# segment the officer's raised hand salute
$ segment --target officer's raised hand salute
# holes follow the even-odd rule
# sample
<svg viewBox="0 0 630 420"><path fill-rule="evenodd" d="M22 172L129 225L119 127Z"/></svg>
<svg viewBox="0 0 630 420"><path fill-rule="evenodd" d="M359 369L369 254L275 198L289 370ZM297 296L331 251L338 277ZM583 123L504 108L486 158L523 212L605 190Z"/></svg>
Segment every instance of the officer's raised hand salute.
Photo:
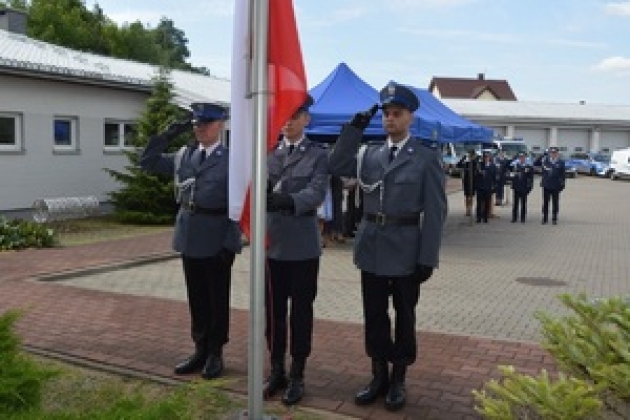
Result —
<svg viewBox="0 0 630 420"><path fill-rule="evenodd" d="M195 349L193 354L175 367L175 374L188 374L200 371L203 378L210 379L220 376L223 370L223 347L228 341L229 330L231 271L235 256L241 249L241 234L238 224L228 218L228 151L220 142L220 136L229 112L224 106L208 103L192 103L192 117L171 123L165 131L151 138L140 159L140 166L147 171L175 174L177 189L177 200L180 207L176 218L173 242L174 249L181 254L191 320L191 334ZM196 141L174 154L165 153L169 142L192 128Z"/></svg>
<svg viewBox="0 0 630 420"><path fill-rule="evenodd" d="M371 360L372 381L355 395L355 403L359 405L371 404L381 395L386 395L385 406L388 410L398 410L404 406L406 399L405 383L406 368L415 362L417 354L415 323L415 308L419 298L420 284L428 280L437 266L443 226L447 209L443 172L439 153L411 137L409 129L414 120L414 112L420 105L415 94L406 87L391 83L380 91L384 130L388 134L385 145L360 146L364 130L379 106L359 113L344 127L329 157L329 170L333 175L357 178L357 184L363 194L363 216L355 238L354 251L354 262L361 271L361 283L365 324L365 341L366 351ZM393 300L396 319L393 324L388 314L390 294ZM391 330L391 324L397 327L394 335Z"/></svg>
<svg viewBox="0 0 630 420"><path fill-rule="evenodd" d="M369 110L357 113L350 122L350 125L357 128L361 130L365 130L368 126L371 120L378 110L380 105L374 104Z"/></svg>
<svg viewBox="0 0 630 420"><path fill-rule="evenodd" d="M182 120L176 121L171 123L167 128L164 134L169 140L178 136L192 129L192 121L191 116Z"/></svg>

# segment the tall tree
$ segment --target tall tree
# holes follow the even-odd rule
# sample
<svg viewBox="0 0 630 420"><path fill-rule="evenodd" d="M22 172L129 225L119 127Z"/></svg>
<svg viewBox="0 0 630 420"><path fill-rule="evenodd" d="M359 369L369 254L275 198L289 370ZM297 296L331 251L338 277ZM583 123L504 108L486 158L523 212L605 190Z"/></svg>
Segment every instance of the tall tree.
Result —
<svg viewBox="0 0 630 420"><path fill-rule="evenodd" d="M114 207L114 214L120 221L132 223L161 224L173 223L175 211L173 176L146 173L139 168L138 164L140 153L147 143L149 138L163 130L168 123L184 117L185 112L172 103L173 94L172 87L167 70L163 69L156 78L152 94L146 102L146 107L137 123L133 141L135 149L126 153L129 162L124 171L105 169L112 177L122 185L120 189L109 194ZM179 136L169 147L168 152L174 152L191 139L191 134Z"/></svg>

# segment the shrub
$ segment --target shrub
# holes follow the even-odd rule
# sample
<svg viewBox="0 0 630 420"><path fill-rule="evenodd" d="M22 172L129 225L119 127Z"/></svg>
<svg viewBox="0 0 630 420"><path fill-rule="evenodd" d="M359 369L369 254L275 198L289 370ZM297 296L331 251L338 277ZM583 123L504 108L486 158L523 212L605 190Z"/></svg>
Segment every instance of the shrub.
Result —
<svg viewBox="0 0 630 420"><path fill-rule="evenodd" d="M25 249L35 247L33 248L54 247L58 242L55 231L43 225L28 221L20 220L8 220L0 215L0 251Z"/></svg>
<svg viewBox="0 0 630 420"><path fill-rule="evenodd" d="M618 298L602 299L592 302L583 295L576 297L562 295L558 298L575 314L555 319L544 313L539 313L535 316L541 322L543 338L542 345L552 356L562 372L556 381L551 381L545 371L537 379L517 374L512 367L499 367L504 377L502 382L490 381L481 392L472 391L478 404L476 411L490 419L570 419L595 418L605 415L626 419L630 414L630 306L627 301Z"/></svg>
<svg viewBox="0 0 630 420"><path fill-rule="evenodd" d="M58 373L54 370L44 369L19 351L20 340L13 330L13 326L20 315L20 312L12 311L0 316L0 413L13 413L27 411L38 408L41 404L42 388L45 381Z"/></svg>
<svg viewBox="0 0 630 420"><path fill-rule="evenodd" d="M486 389L481 391L472 391L475 398L482 406L475 409L487 419L505 420L534 419L557 420L569 420L592 419L601 411L602 403L597 396L597 392L592 385L585 381L573 378L569 378L561 373L556 381L551 381L547 373L544 369L539 377L534 378L516 373L512 366L500 366L499 369L503 375L501 382L492 380L485 385Z"/></svg>

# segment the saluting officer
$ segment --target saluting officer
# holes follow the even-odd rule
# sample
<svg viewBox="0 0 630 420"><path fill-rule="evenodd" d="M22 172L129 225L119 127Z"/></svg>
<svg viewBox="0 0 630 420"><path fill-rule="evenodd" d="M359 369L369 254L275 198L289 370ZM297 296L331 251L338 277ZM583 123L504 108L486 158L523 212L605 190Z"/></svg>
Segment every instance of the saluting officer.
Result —
<svg viewBox="0 0 630 420"><path fill-rule="evenodd" d="M241 232L237 223L228 219L228 151L220 142L220 135L228 118L228 109L220 105L209 103L192 103L192 119L172 123L166 131L151 138L140 159L142 169L173 175L177 167L176 178L179 190L178 197L180 207L176 218L173 243L174 250L181 254L191 319L191 333L195 348L194 354L175 367L175 374L187 374L199 371L204 379L211 379L220 376L224 367L222 352L223 346L228 342L230 306L231 268L236 254L241 252ZM197 141L175 154L165 154L169 141L192 128Z"/></svg>
<svg viewBox="0 0 630 420"><path fill-rule="evenodd" d="M548 223L549 205L550 199L552 203L552 224L557 224L559 209L559 200L560 192L564 190L565 186L565 163L559 156L558 147L549 147L549 154L542 162L542 176L541 185L543 189L542 224Z"/></svg>
<svg viewBox="0 0 630 420"><path fill-rule="evenodd" d="M511 222L514 223L517 221L519 214L519 207L520 209L520 220L523 224L526 220L527 208L527 197L532 190L533 187L534 173L533 167L527 163L527 155L523 152L518 153L518 159L513 166L513 171L511 186L513 193L512 218Z"/></svg>
<svg viewBox="0 0 630 420"><path fill-rule="evenodd" d="M444 174L439 153L411 136L410 127L414 120L414 112L419 106L418 98L411 90L401 85L390 83L381 90L380 97L383 110L383 126L388 136L385 144L360 146L363 132L378 109L378 104L368 111L356 114L349 124L344 126L329 158L330 173L341 176L356 176L363 195L363 216L356 235L354 247L354 262L361 271L362 300L365 325L365 344L367 355L371 358L373 379L355 395L355 403L359 405L371 404L380 395L386 395L385 407L392 411L402 408L406 402L405 379L407 367L415 362L417 354L415 309L419 298L420 284L429 279L437 265L443 225L447 211ZM395 312L395 332L392 336L392 323L388 312L390 294ZM388 362L393 365L390 379Z"/></svg>
<svg viewBox="0 0 630 420"><path fill-rule="evenodd" d="M488 224L488 219L491 210L492 194L496 187L496 167L493 163L491 153L488 151L484 151L482 161L478 164L475 176L475 184L477 200L476 211L476 222L479 223L483 222Z"/></svg>
<svg viewBox="0 0 630 420"><path fill-rule="evenodd" d="M277 147L268 157L267 231L269 246L267 250L268 272L266 279L266 334L271 360L271 372L264 386L265 397L269 398L279 390L287 388L281 400L285 405L293 405L302 399L304 392L304 371L307 357L311 354L313 323L313 305L317 291L317 282L321 251L321 238L318 225L317 208L324 200L328 183L327 152L321 145L310 140L303 133L310 120L309 108L313 101L309 95L306 101L285 124L282 130L283 135ZM290 352L292 359L288 381L285 370L285 354L287 350L287 337L290 330ZM288 303L290 302L290 321L287 325Z"/></svg>

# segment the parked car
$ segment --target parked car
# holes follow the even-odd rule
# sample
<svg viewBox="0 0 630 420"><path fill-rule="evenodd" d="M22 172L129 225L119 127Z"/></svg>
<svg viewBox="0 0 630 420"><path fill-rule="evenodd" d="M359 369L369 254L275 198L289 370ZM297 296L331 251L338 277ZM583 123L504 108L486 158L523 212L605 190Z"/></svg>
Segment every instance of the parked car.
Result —
<svg viewBox="0 0 630 420"><path fill-rule="evenodd" d="M610 158L609 156L602 154L580 152L572 153L568 159L575 168L577 173L585 174L593 176L597 175L604 176L608 176Z"/></svg>
<svg viewBox="0 0 630 420"><path fill-rule="evenodd" d="M613 180L623 177L626 178L630 178L630 147L625 149L617 150L613 152L611 156L610 167L610 178Z"/></svg>
<svg viewBox="0 0 630 420"><path fill-rule="evenodd" d="M611 155L601 154L596 154L591 157L591 175L598 176L606 177L610 176L611 169L610 165L611 159Z"/></svg>

